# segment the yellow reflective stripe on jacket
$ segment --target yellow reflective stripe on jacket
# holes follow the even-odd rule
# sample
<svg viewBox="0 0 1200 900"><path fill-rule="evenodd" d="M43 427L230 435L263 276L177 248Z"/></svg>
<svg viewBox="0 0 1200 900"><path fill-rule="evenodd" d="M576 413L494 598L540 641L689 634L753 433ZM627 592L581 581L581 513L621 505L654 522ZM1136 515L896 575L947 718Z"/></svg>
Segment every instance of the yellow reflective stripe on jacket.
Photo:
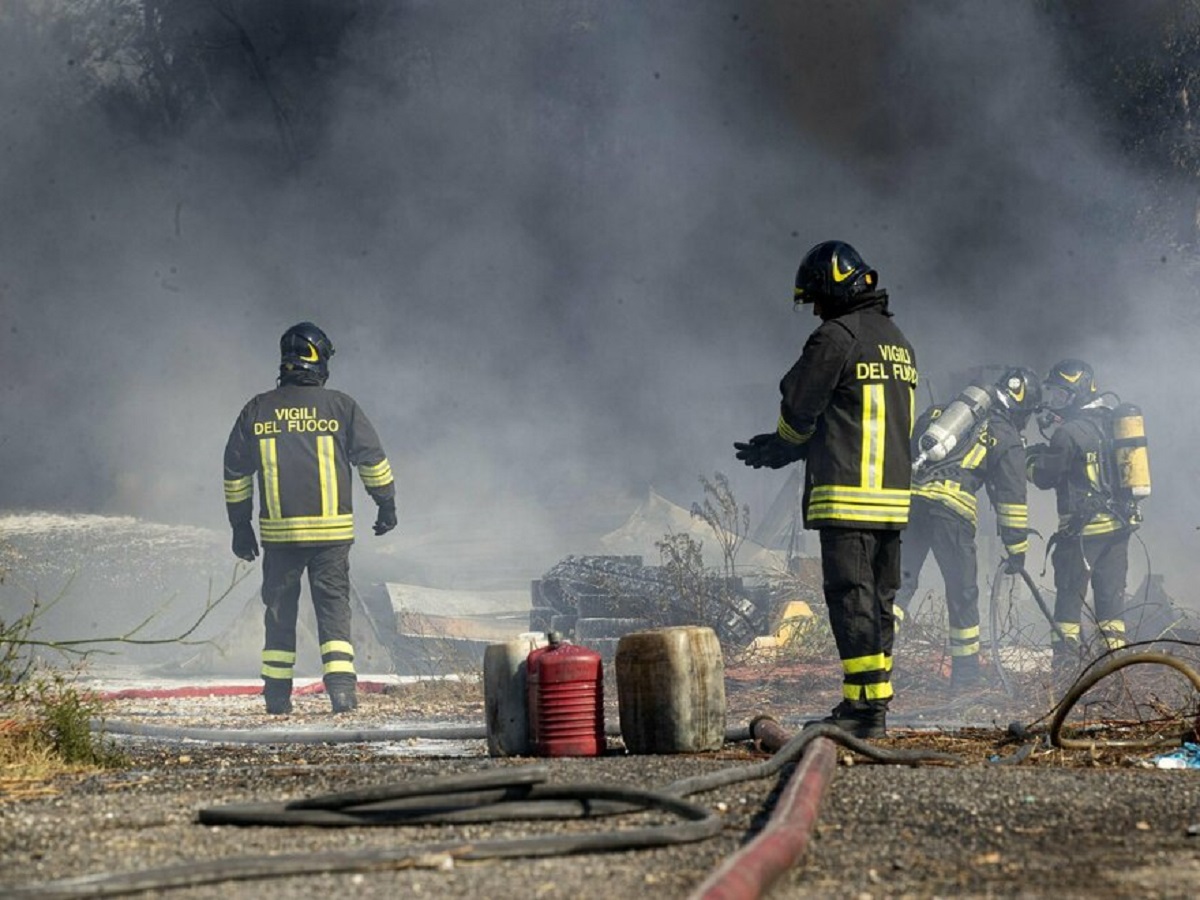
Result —
<svg viewBox="0 0 1200 900"><path fill-rule="evenodd" d="M253 479L251 475L238 478L224 480L224 489L225 503L230 504L239 503L252 498L253 492Z"/></svg>
<svg viewBox="0 0 1200 900"><path fill-rule="evenodd" d="M967 491L963 490L959 482L951 480L942 480L914 486L912 490L914 494L947 507L973 524L977 524L977 500L975 496Z"/></svg>
<svg viewBox="0 0 1200 900"><path fill-rule="evenodd" d="M961 466L964 469L977 469L987 455L987 447L982 443L977 441L962 459Z"/></svg>
<svg viewBox="0 0 1200 900"><path fill-rule="evenodd" d="M1108 513L1097 513L1083 528L1079 533L1086 536L1106 534L1121 530L1124 526L1120 520ZM1061 515L1059 521L1059 530L1065 530L1070 527L1074 517L1070 515Z"/></svg>
<svg viewBox="0 0 1200 900"><path fill-rule="evenodd" d="M336 452L333 436L329 435L321 435L316 438L322 517L328 517L337 515L339 501Z"/></svg>
<svg viewBox="0 0 1200 900"><path fill-rule="evenodd" d="M999 526L1017 529L1026 529L1029 523L1028 508L1027 504L1007 503L998 503L996 507L997 518Z"/></svg>
<svg viewBox="0 0 1200 900"><path fill-rule="evenodd" d="M263 496L262 501L265 507L265 518L278 519L281 514L278 461L276 447L276 442L274 438L266 438L259 441L260 461L263 480Z"/></svg>
<svg viewBox="0 0 1200 900"><path fill-rule="evenodd" d="M369 488L381 487L393 481L393 474L389 462L386 458L376 464L359 466L359 472L363 485Z"/></svg>
<svg viewBox="0 0 1200 900"><path fill-rule="evenodd" d="M353 540L354 532L352 514L330 516L291 517L279 519L260 518L260 538L265 543L290 543L336 541L343 542Z"/></svg>
<svg viewBox="0 0 1200 900"><path fill-rule="evenodd" d="M875 490L858 487L827 485L813 487L809 501L808 514L810 521L859 521L883 524L903 525L907 523L911 498L910 490L882 488Z"/></svg>
<svg viewBox="0 0 1200 900"><path fill-rule="evenodd" d="M790 443L797 444L803 444L807 442L815 432L815 428L803 433L797 431L786 422L781 414L778 420L777 427L777 434L782 438Z"/></svg>
<svg viewBox="0 0 1200 900"><path fill-rule="evenodd" d="M885 432L886 404L883 384L864 384L863 391L861 469L863 487L874 489L882 487L883 481L883 457Z"/></svg>

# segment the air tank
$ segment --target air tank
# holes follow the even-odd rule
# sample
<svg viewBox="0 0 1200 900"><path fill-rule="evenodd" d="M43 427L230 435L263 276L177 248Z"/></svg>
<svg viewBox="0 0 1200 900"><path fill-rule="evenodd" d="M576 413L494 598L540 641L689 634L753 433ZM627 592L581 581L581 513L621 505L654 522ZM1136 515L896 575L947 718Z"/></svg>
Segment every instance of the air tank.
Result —
<svg viewBox="0 0 1200 900"><path fill-rule="evenodd" d="M557 632L549 632L547 646L532 650L527 659L527 682L530 737L534 754L545 757L601 755L605 749L603 698L603 672L600 654L593 650L563 641Z"/></svg>
<svg viewBox="0 0 1200 900"><path fill-rule="evenodd" d="M925 464L939 462L952 452L986 415L993 402L993 393L985 388L970 384L958 395L926 429L918 440L918 455L913 464L914 472Z"/></svg>
<svg viewBox="0 0 1200 900"><path fill-rule="evenodd" d="M1151 488L1147 441L1141 408L1131 403L1121 403L1113 410L1113 441L1118 489L1134 500L1139 500L1150 496Z"/></svg>

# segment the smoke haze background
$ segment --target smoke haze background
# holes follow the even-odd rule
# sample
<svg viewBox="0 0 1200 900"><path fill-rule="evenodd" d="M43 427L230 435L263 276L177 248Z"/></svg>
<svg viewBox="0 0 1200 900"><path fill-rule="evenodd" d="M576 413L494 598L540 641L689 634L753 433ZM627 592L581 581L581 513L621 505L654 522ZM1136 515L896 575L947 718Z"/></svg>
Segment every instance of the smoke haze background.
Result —
<svg viewBox="0 0 1200 900"><path fill-rule="evenodd" d="M119 53L81 57L133 3L47 4L19 0L0 14L0 350L6 368L0 452L4 508L103 513L213 529L226 541L220 466L224 440L243 402L274 384L280 332L306 318L326 329L337 349L329 385L355 396L378 428L398 478L401 527L383 540L369 535L371 505L360 489L356 571L445 585L523 583L619 524L651 487L685 506L702 495L698 477L724 471L756 520L788 474L746 471L732 458L732 442L775 427L779 381L817 320L790 310L791 283L802 252L821 239L848 239L879 272L927 382L945 401L951 372L1011 362L1040 370L1068 355L1091 361L1102 385L1145 409L1155 487L1141 535L1170 592L1183 602L1200 571L1195 350L1194 181L1131 152L1129 113L1079 76L1099 48L1151 56L1170 3L1138 3L1136 18L1069 2L1050 15L1041 4L571 0L292 4L313 42L299 48L267 27L253 35L258 49L185 116L164 96L159 107L170 128L130 116L136 67ZM198 8L201 44L237 56L234 22L251 23L253 5L220 0ZM1053 532L1052 504L1036 502L1035 526ZM1147 568L1134 544L1131 591Z"/></svg>

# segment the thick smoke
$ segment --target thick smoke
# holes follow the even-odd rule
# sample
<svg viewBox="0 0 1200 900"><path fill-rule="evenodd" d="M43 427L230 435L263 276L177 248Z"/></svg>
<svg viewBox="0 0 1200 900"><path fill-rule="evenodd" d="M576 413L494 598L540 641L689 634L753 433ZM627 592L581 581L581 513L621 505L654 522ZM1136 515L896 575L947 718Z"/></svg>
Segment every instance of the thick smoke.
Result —
<svg viewBox="0 0 1200 900"><path fill-rule="evenodd" d="M1063 48L1075 25L1046 18L1033 4L735 3L592 0L363 4L285 96L200 112L152 138L82 91L81 60L20 3L1 17L0 348L8 374L0 448L7 507L113 513L224 530L219 458L240 404L274 382L279 333L303 318L320 323L338 347L330 384L356 396L380 431L400 481L401 529L379 542L362 527L357 560L373 574L441 583L521 584L616 525L651 485L686 506L700 494L698 476L727 472L739 497L761 516L787 474L739 471L730 443L775 426L778 382L816 321L790 312L791 277L805 248L831 236L851 241L879 271L929 384L941 393L956 370L1012 362L1043 369L1065 355L1091 360L1103 384L1145 407L1157 487L1143 532L1153 566L1178 587L1194 576L1193 454L1200 418L1191 414L1191 261L1153 242L1152 176L1129 162L1107 132L1104 104L1081 84ZM1131 589L1146 568L1135 558Z"/></svg>

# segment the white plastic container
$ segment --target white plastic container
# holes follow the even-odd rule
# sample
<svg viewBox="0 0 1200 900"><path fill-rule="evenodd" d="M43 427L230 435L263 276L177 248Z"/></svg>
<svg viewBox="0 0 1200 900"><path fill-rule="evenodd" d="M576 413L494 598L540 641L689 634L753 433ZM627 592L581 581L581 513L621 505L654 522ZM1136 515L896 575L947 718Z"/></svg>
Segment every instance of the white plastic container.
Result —
<svg viewBox="0 0 1200 900"><path fill-rule="evenodd" d="M483 674L487 743L489 756L529 756L532 752L528 720L526 661L530 652L547 644L546 637L543 633L529 632L509 641L490 645L485 649Z"/></svg>

